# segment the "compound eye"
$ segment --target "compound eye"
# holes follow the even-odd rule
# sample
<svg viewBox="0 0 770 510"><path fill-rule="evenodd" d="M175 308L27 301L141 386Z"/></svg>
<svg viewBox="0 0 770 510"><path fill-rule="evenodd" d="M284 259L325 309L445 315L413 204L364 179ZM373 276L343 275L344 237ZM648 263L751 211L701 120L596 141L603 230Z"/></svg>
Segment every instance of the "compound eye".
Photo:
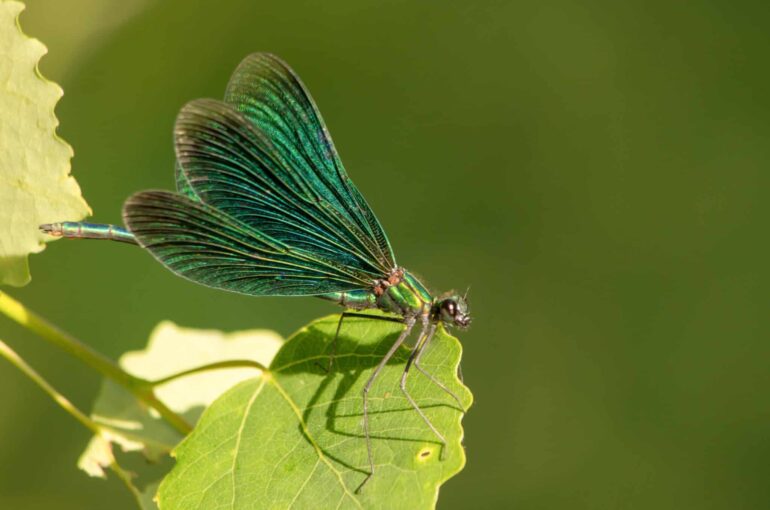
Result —
<svg viewBox="0 0 770 510"><path fill-rule="evenodd" d="M457 311L457 305L455 301L450 299L451 300L445 300L443 304L443 308L446 312L448 315L453 317L456 315Z"/></svg>

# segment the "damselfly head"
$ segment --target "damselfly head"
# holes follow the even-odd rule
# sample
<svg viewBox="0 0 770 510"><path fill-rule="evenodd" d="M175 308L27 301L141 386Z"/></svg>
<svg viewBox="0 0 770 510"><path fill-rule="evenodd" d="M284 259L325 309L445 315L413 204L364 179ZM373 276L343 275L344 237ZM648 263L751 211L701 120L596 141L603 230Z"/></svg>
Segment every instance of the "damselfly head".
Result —
<svg viewBox="0 0 770 510"><path fill-rule="evenodd" d="M463 328L467 327L470 323L471 319L466 298L467 297L453 294L447 295L439 299L435 306L435 316L446 325L451 325Z"/></svg>

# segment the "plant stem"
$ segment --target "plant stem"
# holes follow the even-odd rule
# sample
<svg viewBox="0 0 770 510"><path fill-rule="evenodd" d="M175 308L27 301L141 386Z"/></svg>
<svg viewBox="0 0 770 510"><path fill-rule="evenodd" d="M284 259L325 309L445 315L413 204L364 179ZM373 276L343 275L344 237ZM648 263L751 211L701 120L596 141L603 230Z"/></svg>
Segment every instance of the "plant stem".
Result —
<svg viewBox="0 0 770 510"><path fill-rule="evenodd" d="M4 342L0 339L0 355L6 359L20 370L44 391L63 409L95 434L99 434L101 427L88 416L77 408L75 405L60 393L51 385L36 371L29 365L13 350Z"/></svg>
<svg viewBox="0 0 770 510"><path fill-rule="evenodd" d="M126 387L136 397L157 411L163 419L184 436L188 435L192 430L192 426L183 418L178 414L165 405L162 401L158 399L154 393L151 382L142 380L142 385L137 387L132 388Z"/></svg>
<svg viewBox="0 0 770 510"><path fill-rule="evenodd" d="M124 484L131 493L135 500L139 508L144 508L142 505L142 494L133 482L131 473L125 470L115 461L109 467Z"/></svg>
<svg viewBox="0 0 770 510"><path fill-rule="evenodd" d="M19 324L33 332L99 372L103 375L125 386L133 386L142 384L140 380L124 371L112 360L92 349L75 338L59 329L21 304L0 290L0 311Z"/></svg>
<svg viewBox="0 0 770 510"><path fill-rule="evenodd" d="M189 369L170 375L160 379L148 382L153 388L167 383L173 380L198 373L214 370L230 368L252 368L267 372L268 368L261 364L255 361L246 359L240 360L229 360L212 363Z"/></svg>
<svg viewBox="0 0 770 510"><path fill-rule="evenodd" d="M125 371L115 362L94 350L70 335L62 331L0 290L0 312L4 314L22 326L28 329L100 373L105 377L114 381L124 387L137 398L156 410L166 421L184 435L188 434L193 428L184 419L169 408L154 395L152 383L132 375Z"/></svg>
<svg viewBox="0 0 770 510"><path fill-rule="evenodd" d="M20 370L54 400L54 402L97 436L101 436L103 427L77 408L72 402L60 393L35 370L23 360L16 352L0 339L0 355L6 359ZM142 494L134 484L130 473L122 468L110 454L112 460L108 467L114 472L130 491L141 508L141 502Z"/></svg>

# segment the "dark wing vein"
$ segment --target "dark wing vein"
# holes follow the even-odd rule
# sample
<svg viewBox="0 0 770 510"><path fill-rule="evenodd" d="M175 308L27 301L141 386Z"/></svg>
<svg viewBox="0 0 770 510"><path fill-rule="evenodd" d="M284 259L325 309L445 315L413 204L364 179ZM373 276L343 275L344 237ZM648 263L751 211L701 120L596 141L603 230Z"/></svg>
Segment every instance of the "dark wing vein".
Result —
<svg viewBox="0 0 770 510"><path fill-rule="evenodd" d="M253 229L293 247L337 260L355 272L367 275L370 280L389 274L389 268L383 267L369 238L336 209L320 205L329 200L312 194L318 192L319 183L308 183L296 169L261 131L256 128L231 106L221 101L202 99L191 102L183 108L178 117L175 130L175 142L178 160L190 186L202 201L241 221Z"/></svg>
<svg viewBox="0 0 770 510"><path fill-rule="evenodd" d="M345 171L318 109L308 91L294 71L280 59L271 54L257 53L245 58L233 74L227 87L224 101L233 105L260 131L265 134L292 172L305 183L305 195L319 215L326 213L352 242L362 245L362 250L375 259L380 269L389 272L395 265L395 260L386 236L374 214Z"/></svg>

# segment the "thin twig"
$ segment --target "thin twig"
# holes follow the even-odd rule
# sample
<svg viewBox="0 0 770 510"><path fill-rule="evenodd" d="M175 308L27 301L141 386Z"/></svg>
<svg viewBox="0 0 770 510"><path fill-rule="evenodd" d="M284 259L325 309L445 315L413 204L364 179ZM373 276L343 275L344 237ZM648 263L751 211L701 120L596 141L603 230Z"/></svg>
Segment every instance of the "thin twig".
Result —
<svg viewBox="0 0 770 510"><path fill-rule="evenodd" d="M60 393L35 370L29 365L12 349L4 342L0 339L0 355L6 359L20 370L54 400L54 402L95 434L100 434L101 427L88 416L77 408L75 405Z"/></svg>
<svg viewBox="0 0 770 510"><path fill-rule="evenodd" d="M252 368L267 372L268 368L256 361L245 359L239 359L235 360L229 360L211 363L192 368L153 381L149 381L149 386L156 387L165 384L173 380L198 373L215 370L231 368Z"/></svg>

